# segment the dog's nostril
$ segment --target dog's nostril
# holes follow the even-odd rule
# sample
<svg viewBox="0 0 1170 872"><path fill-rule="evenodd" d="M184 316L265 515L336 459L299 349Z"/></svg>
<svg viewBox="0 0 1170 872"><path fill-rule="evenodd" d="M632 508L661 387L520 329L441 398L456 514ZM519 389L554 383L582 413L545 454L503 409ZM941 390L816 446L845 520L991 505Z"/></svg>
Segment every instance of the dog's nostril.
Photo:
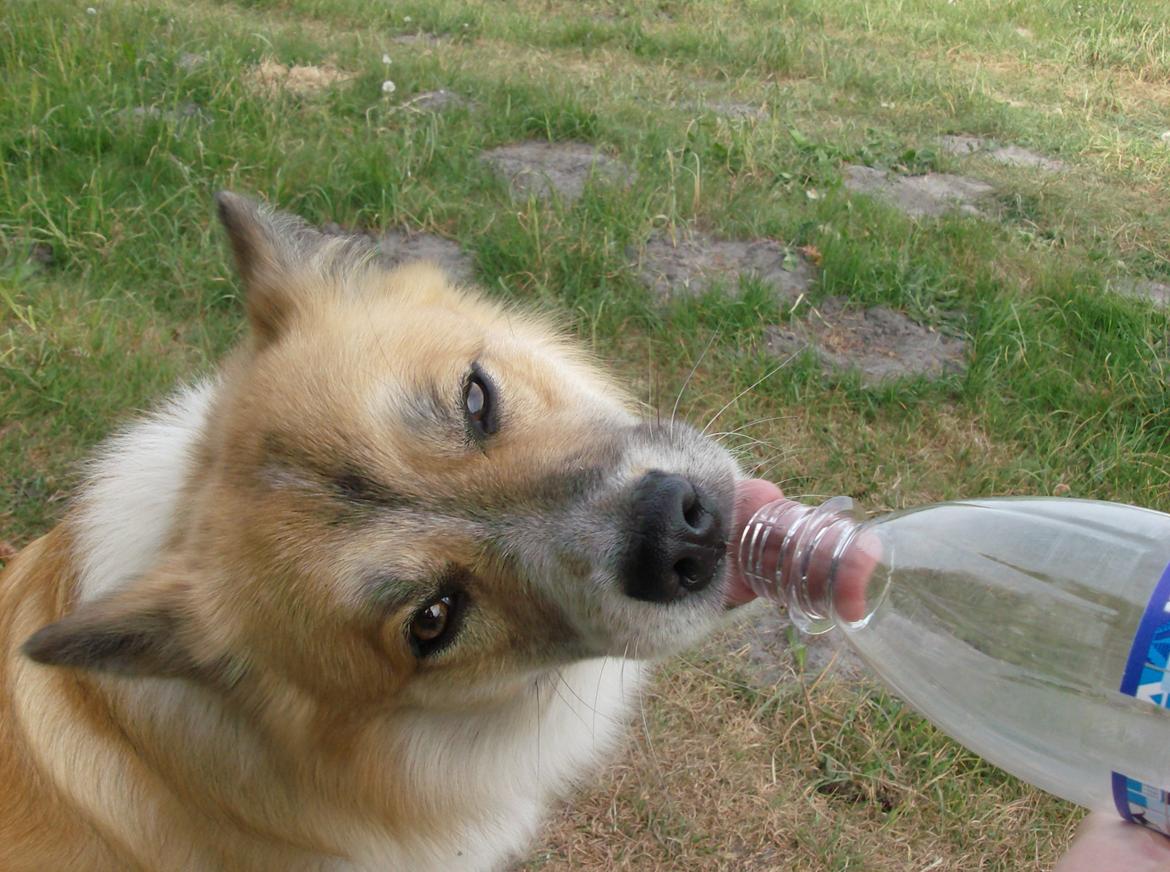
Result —
<svg viewBox="0 0 1170 872"><path fill-rule="evenodd" d="M684 519L691 528L698 528L702 519L704 512L703 507L698 495L693 486L688 483L688 489L683 496L682 506Z"/></svg>
<svg viewBox="0 0 1170 872"><path fill-rule="evenodd" d="M698 560L691 558L685 558L674 564L674 570L683 588L690 589L703 586L709 581L710 572L705 572L703 565Z"/></svg>

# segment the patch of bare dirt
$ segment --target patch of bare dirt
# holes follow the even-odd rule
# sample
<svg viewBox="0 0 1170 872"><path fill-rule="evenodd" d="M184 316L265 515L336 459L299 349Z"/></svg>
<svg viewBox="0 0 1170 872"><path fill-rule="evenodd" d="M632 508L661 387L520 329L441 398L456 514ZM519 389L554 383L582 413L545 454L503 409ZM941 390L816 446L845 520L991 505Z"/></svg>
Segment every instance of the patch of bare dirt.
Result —
<svg viewBox="0 0 1170 872"><path fill-rule="evenodd" d="M636 177L634 171L624 163L607 156L594 146L577 142L523 142L492 149L483 153L482 158L508 180L514 194L521 197L531 195L543 200L549 200L555 195L567 203L578 199L590 181L623 186L631 184Z"/></svg>
<svg viewBox="0 0 1170 872"><path fill-rule="evenodd" d="M52 244L42 241L28 241L19 237L10 239L0 232L0 266L16 266L23 263L26 267L35 270L47 270L57 265L57 257ZM0 425L0 437L16 426L13 424ZM4 318L0 316L0 324L4 323Z"/></svg>
<svg viewBox="0 0 1170 872"><path fill-rule="evenodd" d="M849 308L843 298L830 298L802 320L785 325L769 327L766 332L766 346L770 354L785 357L810 349L827 371L859 370L865 384L876 384L885 380L911 376L936 377L965 370L968 343L918 324L903 314L885 307L864 309Z"/></svg>
<svg viewBox="0 0 1170 872"><path fill-rule="evenodd" d="M786 301L795 301L816 279L816 270L807 260L775 240L761 239L752 241L720 240L707 235L688 231L675 238L666 233L657 233L648 240L638 259L638 272L641 279L662 300L699 295L719 284L732 294L738 293L740 278L752 278L774 288L777 298Z"/></svg>
<svg viewBox="0 0 1170 872"><path fill-rule="evenodd" d="M1159 308L1170 308L1170 284L1147 279L1124 278L1113 281L1110 286L1113 291L1125 296L1147 301Z"/></svg>
<svg viewBox="0 0 1170 872"><path fill-rule="evenodd" d="M709 112L722 117L735 120L762 121L769 117L769 113L765 105L742 102L714 100L716 101L694 101L684 104L688 109L698 112Z"/></svg>
<svg viewBox="0 0 1170 872"><path fill-rule="evenodd" d="M378 246L380 260L388 269L411 262L422 261L433 263L442 268L449 278L456 283L469 284L475 280L474 260L454 241L437 235L424 232L412 232L400 229L390 229L380 234L350 230L332 222L319 228L327 235L345 235L364 236L374 241Z"/></svg>
<svg viewBox="0 0 1170 872"><path fill-rule="evenodd" d="M48 243L41 241L37 241L30 244L27 257L27 262L37 267L46 269L54 266L56 262L55 252L52 246Z"/></svg>
<svg viewBox="0 0 1170 872"><path fill-rule="evenodd" d="M1066 165L1060 160L1046 156L1018 145L1000 145L989 139L967 135L948 135L940 138L940 147L946 153L961 157L974 155L986 157L999 163L1011 166L1039 169L1050 172L1062 172Z"/></svg>
<svg viewBox="0 0 1170 872"><path fill-rule="evenodd" d="M205 53L182 52L176 60L176 66L184 72L191 73L205 66L208 61L208 55Z"/></svg>
<svg viewBox="0 0 1170 872"><path fill-rule="evenodd" d="M983 215L976 205L995 190L990 184L970 177L943 173L930 173L922 175L905 176L866 166L848 165L844 167L844 187L849 191L875 196L914 218L940 216L953 211L973 215Z"/></svg>
<svg viewBox="0 0 1170 872"><path fill-rule="evenodd" d="M401 34L394 36L391 40L392 43L400 45L411 45L429 47L434 47L440 45L443 40L438 36L434 34L426 32L415 32L417 33Z"/></svg>
<svg viewBox="0 0 1170 872"><path fill-rule="evenodd" d="M131 123L149 120L162 120L177 124L189 120L206 123L210 120L194 101L186 101L174 108L164 108L156 105L146 106L137 106L121 110L117 114L117 118L122 121Z"/></svg>
<svg viewBox="0 0 1170 872"><path fill-rule="evenodd" d="M402 104L402 108L413 109L420 112L440 113L458 109L474 109L477 104L473 101L455 92L445 89L439 89L418 94Z"/></svg>
<svg viewBox="0 0 1170 872"><path fill-rule="evenodd" d="M453 281L463 284L473 283L475 275L473 259L454 241L430 233L410 233L391 229L378 238L382 259L388 265L394 266L414 261L428 261L439 265Z"/></svg>
<svg viewBox="0 0 1170 872"><path fill-rule="evenodd" d="M284 91L301 96L316 96L334 86L354 79L358 74L342 70L330 63L319 65L301 65L287 66L267 57L245 74L245 80L253 90L273 98Z"/></svg>

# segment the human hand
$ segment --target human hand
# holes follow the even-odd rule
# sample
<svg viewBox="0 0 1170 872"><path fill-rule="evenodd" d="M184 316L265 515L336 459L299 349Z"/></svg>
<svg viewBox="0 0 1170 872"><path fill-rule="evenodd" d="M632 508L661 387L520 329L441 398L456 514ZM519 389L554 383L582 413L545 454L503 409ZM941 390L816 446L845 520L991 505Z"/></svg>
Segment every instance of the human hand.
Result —
<svg viewBox="0 0 1170 872"><path fill-rule="evenodd" d="M1146 827L1126 822L1107 814L1093 813L1085 818L1070 849L1058 862L1052 872L1170 872L1170 839Z"/></svg>

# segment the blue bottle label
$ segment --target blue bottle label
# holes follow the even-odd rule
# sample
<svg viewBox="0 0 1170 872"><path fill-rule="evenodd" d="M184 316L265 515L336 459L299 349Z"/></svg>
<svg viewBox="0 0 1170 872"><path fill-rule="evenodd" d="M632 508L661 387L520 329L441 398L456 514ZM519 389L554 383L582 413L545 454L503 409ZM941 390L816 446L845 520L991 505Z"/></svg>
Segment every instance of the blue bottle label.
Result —
<svg viewBox="0 0 1170 872"><path fill-rule="evenodd" d="M1149 786L1119 773L1113 772L1113 795L1118 812L1125 820L1151 828L1165 835L1170 835L1170 792Z"/></svg>
<svg viewBox="0 0 1170 872"><path fill-rule="evenodd" d="M1136 632L1120 687L1121 692L1163 708L1170 708L1170 566L1168 566L1155 588ZM1117 810L1125 819L1170 835L1170 792L1146 784L1114 771L1112 788Z"/></svg>

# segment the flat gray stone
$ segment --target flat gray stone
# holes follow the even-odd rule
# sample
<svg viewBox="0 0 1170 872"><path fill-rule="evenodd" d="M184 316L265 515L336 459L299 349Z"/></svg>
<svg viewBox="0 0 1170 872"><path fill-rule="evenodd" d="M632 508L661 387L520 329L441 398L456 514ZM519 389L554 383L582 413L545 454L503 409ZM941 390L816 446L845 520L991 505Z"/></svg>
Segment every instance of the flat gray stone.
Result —
<svg viewBox="0 0 1170 872"><path fill-rule="evenodd" d="M662 300L700 295L714 286L721 285L733 296L739 292L739 279L750 277L774 288L778 299L791 302L800 296L816 278L815 268L805 259L793 254L778 241L766 239L751 241L719 240L704 234L688 232L675 239L666 233L656 233L648 240L641 253L638 264L638 276Z"/></svg>
<svg viewBox="0 0 1170 872"><path fill-rule="evenodd" d="M474 108L476 104L463 96L447 89L439 89L418 94L401 105L405 108L414 109L423 112L432 112L439 113L455 109Z"/></svg>
<svg viewBox="0 0 1170 872"><path fill-rule="evenodd" d="M977 216L982 214L975 204L995 190L992 186L977 179L947 173L930 173L922 175L904 176L861 165L845 165L843 186L850 191L878 197L911 217L937 217L954 211Z"/></svg>
<svg viewBox="0 0 1170 872"><path fill-rule="evenodd" d="M768 327L765 332L766 347L770 354L783 359L809 349L827 371L860 371L863 383L873 385L889 379L916 376L935 377L965 371L968 343L920 325L899 312L880 306L862 310L848 307L843 298L830 298L799 321Z"/></svg>
<svg viewBox="0 0 1170 872"><path fill-rule="evenodd" d="M947 153L958 156L982 155L1004 165L1042 169L1051 172L1062 172L1066 167L1062 161L1048 157L1017 145L998 145L988 139L967 135L948 135L940 138L939 142L942 150Z"/></svg>
<svg viewBox="0 0 1170 872"><path fill-rule="evenodd" d="M566 203L573 202L580 197L589 181L625 186L632 183L636 175L627 165L605 155L592 145L575 142L523 142L492 149L483 153L482 158L508 180L514 194L522 197L531 195L546 201L557 195Z"/></svg>
<svg viewBox="0 0 1170 872"><path fill-rule="evenodd" d="M1110 286L1113 291L1122 295L1147 301L1159 308L1170 308L1170 284L1147 279L1123 278L1111 282Z"/></svg>

